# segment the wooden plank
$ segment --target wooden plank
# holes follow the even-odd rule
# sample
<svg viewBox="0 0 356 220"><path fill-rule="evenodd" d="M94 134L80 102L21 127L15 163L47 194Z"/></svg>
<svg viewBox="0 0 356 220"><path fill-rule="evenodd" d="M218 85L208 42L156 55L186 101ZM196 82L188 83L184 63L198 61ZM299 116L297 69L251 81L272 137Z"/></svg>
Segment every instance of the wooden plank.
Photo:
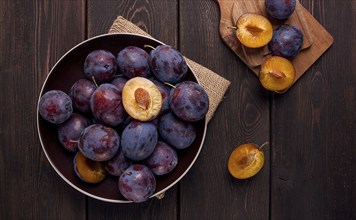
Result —
<svg viewBox="0 0 356 220"><path fill-rule="evenodd" d="M180 187L180 219L268 219L269 215L269 147L264 148L266 163L261 172L253 178L243 181L235 180L227 171L227 161L230 154L237 145L250 142L261 144L269 140L269 94L263 90L255 76L235 55L229 48L225 46L219 34L219 7L217 2L206 0L200 1L180 0L180 22L180 49L186 56L223 76L231 82L225 98L218 108L214 116L209 123L205 142L199 157L187 176L183 178Z"/></svg>
<svg viewBox="0 0 356 220"><path fill-rule="evenodd" d="M310 0L302 2L314 17L335 37L334 45L323 55L287 94L273 96L272 107L272 139L273 143L272 158L271 219L355 219L356 193L354 189L356 180L356 164L355 157L356 153L355 142L356 118L354 113L356 108L356 72L352 65L355 61L356 30L351 28L347 25L340 26L340 21L350 24L356 24L355 9L355 1L314 1Z"/></svg>
<svg viewBox="0 0 356 220"><path fill-rule="evenodd" d="M102 34L107 33L114 20L120 15L135 24L155 38L167 44L177 47L178 32L177 23L177 0L169 1L164 1L156 0L152 1L138 0L125 0L121 1L109 0L104 1L96 0L88 0L88 37L91 37Z"/></svg>
<svg viewBox="0 0 356 220"><path fill-rule="evenodd" d="M1 178L0 191L1 204L0 209L0 219L85 219L85 197L64 182L49 164L43 152L38 138L36 124L36 108L38 95L45 78L50 69L61 56L70 48L84 39L84 1L59 1L0 1L0 28L2 32L0 39L0 70L1 74L0 89L2 95L0 99L1 111L1 117L0 138L1 142L0 161L0 174Z"/></svg>
<svg viewBox="0 0 356 220"><path fill-rule="evenodd" d="M159 40L177 48L178 35L177 14L177 1L164 1L158 0L152 1L136 0L134 1L130 0L118 1L114 0L100 1L96 1L88 0L88 37L92 37L96 35L107 33L114 20L120 15L134 23L147 32ZM88 219L108 219L120 217L120 219L177 219L177 187L175 186L166 193L165 197L161 200L153 198L146 202L138 204L110 204L88 198Z"/></svg>

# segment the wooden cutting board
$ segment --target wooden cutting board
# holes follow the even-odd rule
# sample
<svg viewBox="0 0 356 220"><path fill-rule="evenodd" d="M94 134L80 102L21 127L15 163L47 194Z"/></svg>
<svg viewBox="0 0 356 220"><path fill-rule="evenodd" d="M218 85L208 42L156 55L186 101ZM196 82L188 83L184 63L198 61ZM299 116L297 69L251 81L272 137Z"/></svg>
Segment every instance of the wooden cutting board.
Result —
<svg viewBox="0 0 356 220"><path fill-rule="evenodd" d="M233 51L257 76L259 75L260 65L266 57L270 56L267 46L257 49L246 48L238 41L235 35L236 31L230 27L234 26L239 16L245 13L250 12L261 14L267 17L271 22L274 28L281 24L286 23L295 25L299 27L303 33L304 39L302 49L298 55L292 60L296 70L296 76L293 85L307 70L333 43L333 38L317 20L297 1L296 9L288 19L282 22L268 16L265 10L264 0L218 0L221 12L220 25L220 34L223 40Z"/></svg>

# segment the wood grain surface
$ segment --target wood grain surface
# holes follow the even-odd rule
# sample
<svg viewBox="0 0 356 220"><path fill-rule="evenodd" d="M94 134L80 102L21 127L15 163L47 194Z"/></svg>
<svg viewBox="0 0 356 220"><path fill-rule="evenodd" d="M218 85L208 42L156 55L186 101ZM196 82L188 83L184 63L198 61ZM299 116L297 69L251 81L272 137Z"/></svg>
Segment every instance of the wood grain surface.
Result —
<svg viewBox="0 0 356 220"><path fill-rule="evenodd" d="M85 210L85 196L68 186L57 174L48 162L43 152L37 135L36 120L36 108L38 95L46 75L59 58L68 50L75 45L85 39L84 10L85 2L77 1L0 1L0 27L1 31L0 44L0 64L1 84L0 88L2 95L1 101L0 152L0 219L81 219L85 218L86 213L78 210ZM62 30L76 30L74 34Z"/></svg>
<svg viewBox="0 0 356 220"><path fill-rule="evenodd" d="M1 95L0 128L0 219L184 219L277 219L356 219L356 159L356 115L356 72L354 66L356 55L356 29L352 28L356 22L356 0L306 0L300 1L303 6L334 38L334 44L316 61L287 93L275 94L264 90L253 72L225 43L220 34L220 9L218 1L208 0L107 0L45 1L41 0L25 1L0 0L0 86ZM212 70L231 81L231 85L218 109L209 124L205 142L199 157L189 173L160 200L154 198L142 204L112 204L90 198L76 191L59 177L45 157L37 134L36 121L36 108L39 92L47 74L56 62L66 51L87 38L108 32L113 21L118 15L122 15L159 40L176 47L186 56ZM260 173L248 180L237 180L231 177L227 170L227 158L237 145L250 142L261 144L267 141L271 143L263 149L266 161Z"/></svg>

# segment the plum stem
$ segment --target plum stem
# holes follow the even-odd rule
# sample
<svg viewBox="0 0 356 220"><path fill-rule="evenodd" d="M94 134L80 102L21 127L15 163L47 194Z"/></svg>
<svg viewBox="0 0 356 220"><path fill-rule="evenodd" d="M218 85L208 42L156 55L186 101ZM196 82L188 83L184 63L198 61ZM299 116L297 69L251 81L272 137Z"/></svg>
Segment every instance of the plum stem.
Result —
<svg viewBox="0 0 356 220"><path fill-rule="evenodd" d="M261 149L268 144L269 144L269 141L267 141L261 145L258 149L259 151L263 150Z"/></svg>
<svg viewBox="0 0 356 220"><path fill-rule="evenodd" d="M266 51L263 55L263 56L267 56L267 55L271 54L271 51Z"/></svg>
<svg viewBox="0 0 356 220"><path fill-rule="evenodd" d="M70 143L78 143L80 141L78 140L69 140Z"/></svg>
<svg viewBox="0 0 356 220"><path fill-rule="evenodd" d="M233 26L227 26L228 29L232 29L237 30L237 27Z"/></svg>
<svg viewBox="0 0 356 220"><path fill-rule="evenodd" d="M163 83L175 89L176 87L176 86L170 83L166 82Z"/></svg>
<svg viewBox="0 0 356 220"><path fill-rule="evenodd" d="M157 49L156 48L150 45L144 45L144 48L151 48L153 50Z"/></svg>
<svg viewBox="0 0 356 220"><path fill-rule="evenodd" d="M92 76L92 80L96 87L98 88L99 87L96 81L94 76Z"/></svg>
<svg viewBox="0 0 356 220"><path fill-rule="evenodd" d="M117 74L112 77L115 78L116 78L124 76L123 74Z"/></svg>

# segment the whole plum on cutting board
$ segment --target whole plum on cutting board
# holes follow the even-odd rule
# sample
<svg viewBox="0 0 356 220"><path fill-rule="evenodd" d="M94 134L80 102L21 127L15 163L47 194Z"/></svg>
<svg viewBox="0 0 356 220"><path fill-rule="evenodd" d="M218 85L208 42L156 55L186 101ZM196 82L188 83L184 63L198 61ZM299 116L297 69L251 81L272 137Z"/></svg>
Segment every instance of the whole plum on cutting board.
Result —
<svg viewBox="0 0 356 220"><path fill-rule="evenodd" d="M292 59L298 54L302 47L303 43L303 35L300 29L296 26L287 24L283 24L276 28L276 29L273 34L272 40L269 42L268 47L271 52L272 56L281 56L288 59Z"/></svg>
<svg viewBox="0 0 356 220"><path fill-rule="evenodd" d="M272 17L281 20L286 19L294 12L296 5L296 0L265 0L265 4L267 13Z"/></svg>

